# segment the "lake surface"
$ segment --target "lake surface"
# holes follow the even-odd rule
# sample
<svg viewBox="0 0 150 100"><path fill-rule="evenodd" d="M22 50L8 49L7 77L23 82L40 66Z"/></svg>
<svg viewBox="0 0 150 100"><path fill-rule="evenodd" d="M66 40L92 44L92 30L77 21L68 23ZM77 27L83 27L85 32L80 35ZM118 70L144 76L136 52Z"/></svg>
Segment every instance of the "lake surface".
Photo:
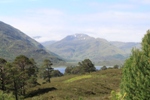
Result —
<svg viewBox="0 0 150 100"><path fill-rule="evenodd" d="M64 74L65 72L66 67L65 66L61 66L59 67L55 67L54 70L58 70L62 73ZM97 70L100 70L102 66L95 66Z"/></svg>

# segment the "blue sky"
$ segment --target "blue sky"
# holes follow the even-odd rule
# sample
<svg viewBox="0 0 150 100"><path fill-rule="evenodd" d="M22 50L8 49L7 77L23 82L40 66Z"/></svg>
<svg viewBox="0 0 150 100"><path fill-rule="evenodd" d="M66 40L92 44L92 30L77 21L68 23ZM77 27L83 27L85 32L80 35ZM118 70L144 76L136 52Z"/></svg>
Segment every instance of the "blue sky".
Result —
<svg viewBox="0 0 150 100"><path fill-rule="evenodd" d="M109 41L113 41L134 42L141 42L142 38L148 29L150 29L150 0L0 0L0 20L11 25L20 30L26 34L31 37L40 36L42 37L36 40L40 42L51 40L59 40L63 38L68 35L79 33L83 33L87 34L96 38L103 38Z"/></svg>

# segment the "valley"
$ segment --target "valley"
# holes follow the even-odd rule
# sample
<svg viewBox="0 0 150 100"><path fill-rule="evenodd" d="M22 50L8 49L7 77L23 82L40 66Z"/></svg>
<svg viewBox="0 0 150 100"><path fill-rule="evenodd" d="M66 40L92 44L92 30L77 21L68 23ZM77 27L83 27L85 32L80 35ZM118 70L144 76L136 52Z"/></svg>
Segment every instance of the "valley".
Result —
<svg viewBox="0 0 150 100"><path fill-rule="evenodd" d="M143 82L148 82L149 78L149 71L145 68L149 68L149 42L150 34L149 29L143 39L141 44L133 42L120 42L108 41L105 39L92 37L85 34L78 34L66 36L66 37L59 41L51 41L41 44L36 41L17 29L3 22L0 22L0 87L0 97L6 98L9 100L118 100L131 97L134 98L144 98L146 97L141 97L129 95L130 91L126 90L130 85L129 81L136 83L140 80L135 76L137 75L142 80L147 80ZM136 85L131 86L136 90L141 91ZM150 97L146 94L150 91L146 92L142 91L145 96ZM143 67L142 71L138 70ZM140 83L141 86L144 85ZM128 95L125 93L128 92ZM133 68L129 66L133 66ZM146 72L146 74L142 73ZM133 78L132 80L129 78Z"/></svg>

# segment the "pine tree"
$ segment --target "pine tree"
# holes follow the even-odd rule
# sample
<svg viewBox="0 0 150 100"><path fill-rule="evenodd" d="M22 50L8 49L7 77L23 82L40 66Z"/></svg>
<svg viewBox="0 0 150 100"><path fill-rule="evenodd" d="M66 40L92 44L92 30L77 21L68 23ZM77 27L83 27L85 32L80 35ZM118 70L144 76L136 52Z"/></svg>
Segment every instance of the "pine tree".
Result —
<svg viewBox="0 0 150 100"><path fill-rule="evenodd" d="M147 33L144 37L142 41L142 50L134 49L133 48L132 53L129 59L127 59L124 65L123 69L123 73L121 85L121 91L122 95L126 94L125 99L126 100L149 100L150 98L150 31L147 31Z"/></svg>
<svg viewBox="0 0 150 100"><path fill-rule="evenodd" d="M0 86L3 91L7 89L5 87L6 83L6 79L5 66L7 62L5 59L1 58L0 59Z"/></svg>
<svg viewBox="0 0 150 100"><path fill-rule="evenodd" d="M31 78L28 80L29 85L28 83L29 88L30 87L36 86L38 84L37 81L38 68L36 64L36 63L32 57L30 60L31 62L28 68L27 69L28 76Z"/></svg>
<svg viewBox="0 0 150 100"><path fill-rule="evenodd" d="M19 76L22 76L19 69L11 63L7 63L6 66L7 80L8 80L7 87L7 91L12 90L13 90L14 96L15 94L15 98L16 100L20 99L18 98L19 92L21 89L21 87L20 82L21 84L20 80L21 82L21 77Z"/></svg>
<svg viewBox="0 0 150 100"><path fill-rule="evenodd" d="M90 59L84 59L86 60L82 61L82 63L79 62L78 64L82 67L84 72L91 72L96 71L96 69L94 65Z"/></svg>
<svg viewBox="0 0 150 100"><path fill-rule="evenodd" d="M49 59L45 59L43 62L43 66L42 67L44 68L44 72L43 74L44 80L47 80L45 81L50 83L51 73L53 70L53 68L51 66L53 65L51 61Z"/></svg>
<svg viewBox="0 0 150 100"><path fill-rule="evenodd" d="M36 82L36 77L35 73L36 75L35 67L36 69L35 63L33 59L31 60L27 57L23 55L21 55L17 57L16 58L13 63L16 68L18 68L20 72L19 75L20 73L20 79L21 77L20 81L21 89L21 95L25 96L26 89L30 87L31 86L33 86L31 84L36 83L35 80Z"/></svg>

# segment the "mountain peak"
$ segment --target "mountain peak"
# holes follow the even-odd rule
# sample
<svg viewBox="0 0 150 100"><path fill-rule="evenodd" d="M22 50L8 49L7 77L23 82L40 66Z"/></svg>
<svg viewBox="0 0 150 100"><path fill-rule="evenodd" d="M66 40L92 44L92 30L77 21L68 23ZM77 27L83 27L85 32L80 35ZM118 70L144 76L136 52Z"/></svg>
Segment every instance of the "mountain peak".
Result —
<svg viewBox="0 0 150 100"><path fill-rule="evenodd" d="M86 34L81 33L77 33L73 35L69 35L65 38L63 39L68 40L86 40L90 38L93 38L91 37Z"/></svg>

